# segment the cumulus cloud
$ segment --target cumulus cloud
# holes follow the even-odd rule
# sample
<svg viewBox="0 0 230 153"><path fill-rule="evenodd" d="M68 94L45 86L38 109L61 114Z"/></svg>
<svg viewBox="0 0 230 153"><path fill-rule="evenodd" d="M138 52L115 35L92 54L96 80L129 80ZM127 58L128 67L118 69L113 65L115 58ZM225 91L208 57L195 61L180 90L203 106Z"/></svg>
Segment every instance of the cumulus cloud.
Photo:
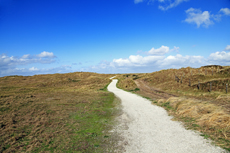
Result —
<svg viewBox="0 0 230 153"><path fill-rule="evenodd" d="M64 65L60 66L51 68L43 68L39 69L35 67L27 68L19 68L11 67L4 70L1 70L0 72L0 76L18 75L24 75L29 76L37 74L44 74L61 73L66 73L73 72L72 67L69 65Z"/></svg>
<svg viewBox="0 0 230 153"><path fill-rule="evenodd" d="M54 58L55 57L53 53L52 52L48 52L44 51L43 52L37 55L37 57L44 58Z"/></svg>
<svg viewBox="0 0 230 153"><path fill-rule="evenodd" d="M169 52L169 47L162 45L161 47L156 49L154 48L152 48L149 52L148 50L148 54L155 55L163 55Z"/></svg>
<svg viewBox="0 0 230 153"><path fill-rule="evenodd" d="M187 15L187 17L184 21L188 23L195 23L199 29L200 25L204 25L202 26L207 27L215 22L212 21L216 20L214 21L220 21L223 14L225 15L229 15L230 17L230 9L228 8L221 8L219 12L216 14L212 14L208 11L203 11L203 13L200 9L190 8L189 9L185 11Z"/></svg>
<svg viewBox="0 0 230 153"><path fill-rule="evenodd" d="M20 57L13 56L9 56L5 54L1 54L0 57L0 70L2 75L3 75L5 71L6 75L11 74L11 72L17 72L21 70L22 71L24 71L24 69L22 69L16 68L21 65L26 65L36 63L44 64L48 64L52 63L56 61L55 59L55 55L53 53L45 52L40 53L42 54L34 55L26 54ZM28 69L28 71L34 71L38 70L34 67Z"/></svg>
<svg viewBox="0 0 230 153"><path fill-rule="evenodd" d="M209 60L213 61L226 62L230 62L230 52L229 52L221 51L223 52L219 52L211 53L209 57Z"/></svg>
<svg viewBox="0 0 230 153"><path fill-rule="evenodd" d="M46 52L42 52L42 53L36 56L33 56L29 54L24 55L21 57L16 57L12 56L10 57L5 54L0 55L0 66L6 65L5 66L19 65L23 65L33 63L39 63L46 64L50 63L55 62L55 59L52 59L55 57L53 53Z"/></svg>
<svg viewBox="0 0 230 153"><path fill-rule="evenodd" d="M225 15L229 15L230 17L230 9L228 8L221 8L219 12L221 12L225 14Z"/></svg>
<svg viewBox="0 0 230 153"><path fill-rule="evenodd" d="M175 46L173 47L175 48L171 49L167 46L162 45L161 47L156 49L154 48L153 48L147 52L149 55L163 55L170 52L174 51L178 52L180 48Z"/></svg>
<svg viewBox="0 0 230 153"><path fill-rule="evenodd" d="M144 57L140 55L130 55L129 58L122 59L124 58L114 59L113 61L110 65L110 66L117 67L133 67L133 66L137 67L141 67L146 66L149 64L157 62L158 60L162 60L163 58L163 56L146 56Z"/></svg>
<svg viewBox="0 0 230 153"><path fill-rule="evenodd" d="M151 49L146 56L136 55L131 55L127 58L121 58L115 59L114 58L112 62L105 61L107 62L102 62L99 64L90 68L92 71L95 70L99 71L101 70L111 72L111 71L116 72L125 73L136 72L151 72L162 69L175 68L187 67L188 66L198 67L202 65L206 65L208 63L206 59L202 56L187 56L189 55L184 56L180 54L174 55L165 56L165 54L171 51L178 51L179 47L174 46L173 50L166 46L162 45L161 47L156 49L154 48Z"/></svg>
<svg viewBox="0 0 230 153"><path fill-rule="evenodd" d="M211 17L209 12L207 11L202 12L200 9L189 8L189 9L185 11L187 15L187 19L186 17L185 22L190 23L195 23L199 29L200 25L202 25L206 27L207 27L212 24L213 24L213 21L210 20L210 16Z"/></svg>
<svg viewBox="0 0 230 153"><path fill-rule="evenodd" d="M171 55L166 57L162 60L157 63L159 67L165 67L163 68L171 67L175 68L191 66L198 66L202 64L204 64L204 57L200 56L191 56L185 55L187 56L183 56L180 54L175 55L177 56L173 56Z"/></svg>
<svg viewBox="0 0 230 153"><path fill-rule="evenodd" d="M149 54L145 56L137 55L131 55L127 58L120 58L114 59L110 62L106 61L107 62L102 62L96 66L92 66L91 69L87 69L90 71L105 72L110 73L108 72L119 73L139 73L152 72L157 71L162 69L177 68L192 66L193 67L198 67L206 65L230 65L230 52L223 51L219 52L219 51L212 53L207 57L205 57L198 55L183 55L179 54L166 56L160 52L157 51L161 49L162 49L164 53L173 50L177 50L180 48L175 46L174 47L173 49L169 49L166 45L157 49L150 49L155 52L153 53L155 54ZM230 49L230 45L227 45L226 50Z"/></svg>
<svg viewBox="0 0 230 153"><path fill-rule="evenodd" d="M95 66L92 66L88 69L84 69L87 71L92 71L112 73L136 73L151 72L161 70L161 69L178 68L190 66L194 67L198 67L203 65L207 65L208 61L204 57L200 56L187 56L189 55L184 56L180 54L178 54L174 56L173 55L167 56L163 56L149 55L145 56L137 55L131 55L127 58L123 58L115 59L111 62L106 61L99 64Z"/></svg>
<svg viewBox="0 0 230 153"><path fill-rule="evenodd" d="M171 55L166 57L164 56L145 56L145 57L138 55L131 55L129 58L125 59L119 58L121 59L114 59L111 65L119 67L140 67L153 66L159 68L167 68L172 67L176 68L193 65L193 66L202 64L205 60L204 61L204 57L200 56L183 56L179 54L175 55L177 56L173 56Z"/></svg>
<svg viewBox="0 0 230 153"><path fill-rule="evenodd" d="M227 45L225 49L225 51L230 51L230 45Z"/></svg>
<svg viewBox="0 0 230 153"><path fill-rule="evenodd" d="M169 9L177 6L181 3L183 2L187 2L189 0L173 0L175 1L167 0L157 0L161 3L164 3L165 5L166 6L160 5L158 7L159 9L165 11Z"/></svg>

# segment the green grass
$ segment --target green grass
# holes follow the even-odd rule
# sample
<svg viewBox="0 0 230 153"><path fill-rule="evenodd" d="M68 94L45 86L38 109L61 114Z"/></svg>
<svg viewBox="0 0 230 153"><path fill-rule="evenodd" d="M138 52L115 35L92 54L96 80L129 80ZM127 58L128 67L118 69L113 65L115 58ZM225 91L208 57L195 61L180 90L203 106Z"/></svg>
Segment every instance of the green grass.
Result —
<svg viewBox="0 0 230 153"><path fill-rule="evenodd" d="M210 136L206 134L199 134L202 136L206 139L208 139Z"/></svg>
<svg viewBox="0 0 230 153"><path fill-rule="evenodd" d="M109 84L111 75L98 74L94 73L85 73L75 72L77 73L44 75L39 75L28 77L19 76L11 77L4 77L0 78L0 118L3 120L0 120L0 152L85 152L102 152L111 148L111 146L116 142L111 140L114 134L107 132L113 128L114 123L113 119L116 115L117 111L116 106L118 102L114 102L115 96L107 91L107 87Z"/></svg>
<svg viewBox="0 0 230 153"><path fill-rule="evenodd" d="M9 107L1 107L0 110L0 112L2 112L6 111L10 109Z"/></svg>
<svg viewBox="0 0 230 153"><path fill-rule="evenodd" d="M135 92L141 90L138 88L133 89L135 90L130 90L128 91Z"/></svg>
<svg viewBox="0 0 230 153"><path fill-rule="evenodd" d="M201 127L197 124L192 124L193 127Z"/></svg>
<svg viewBox="0 0 230 153"><path fill-rule="evenodd" d="M107 88L110 83L109 83L103 88L102 88L98 90L104 91L108 91L108 89Z"/></svg>
<svg viewBox="0 0 230 153"><path fill-rule="evenodd" d="M110 137L108 131L112 126L112 118L115 114L115 112L111 110L114 108L114 95L111 93L107 93L105 96L101 97L102 98L98 101L93 102L89 108L88 113L82 113L82 112L71 115L70 118L73 118L77 123L81 125L75 132L75 134L72 139L72 146L67 152L77 151L88 152L103 152L105 144L104 142ZM82 109L83 109L84 105L77 105ZM74 126L71 127L74 128Z"/></svg>
<svg viewBox="0 0 230 153"><path fill-rule="evenodd" d="M160 105L168 110L172 110L173 109L170 105L170 102L166 102Z"/></svg>
<svg viewBox="0 0 230 153"><path fill-rule="evenodd" d="M115 102L115 97L113 93L106 92L102 92L94 101L87 103L78 103L70 107L76 107L78 111L70 113L69 117L69 121L67 122L65 126L68 130L70 141L65 145L65 139L59 140L59 144L61 147L53 145L58 142L57 138L53 138L48 141L44 140L40 147L34 148L33 152L46 152L44 151L53 152L57 151L66 152L79 152L83 153L94 152L102 152L110 147L111 143L110 139L111 135L108 131L112 129L114 123L113 119L116 115L117 112L115 108L116 104ZM50 115L54 115L54 112L51 110L47 110L46 113ZM60 148L65 148L61 150Z"/></svg>

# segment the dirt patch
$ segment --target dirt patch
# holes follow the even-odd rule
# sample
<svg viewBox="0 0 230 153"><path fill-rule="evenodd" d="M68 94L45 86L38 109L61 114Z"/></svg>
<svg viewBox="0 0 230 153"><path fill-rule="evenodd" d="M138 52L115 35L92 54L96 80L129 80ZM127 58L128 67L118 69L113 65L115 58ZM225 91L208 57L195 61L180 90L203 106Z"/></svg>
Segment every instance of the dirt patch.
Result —
<svg viewBox="0 0 230 153"><path fill-rule="evenodd" d="M152 100L159 99L168 99L170 97L175 97L177 96L169 93L167 93L159 89L152 87L151 87L146 83L142 80L134 80L134 81L139 89L141 90L136 93L143 94L147 97L154 99Z"/></svg>

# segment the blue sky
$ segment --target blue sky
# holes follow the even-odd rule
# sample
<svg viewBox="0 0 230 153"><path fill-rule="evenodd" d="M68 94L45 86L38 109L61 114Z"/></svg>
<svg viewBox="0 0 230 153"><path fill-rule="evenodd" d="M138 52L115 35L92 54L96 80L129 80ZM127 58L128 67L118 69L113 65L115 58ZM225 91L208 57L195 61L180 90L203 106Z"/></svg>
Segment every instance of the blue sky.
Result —
<svg viewBox="0 0 230 153"><path fill-rule="evenodd" d="M103 73L126 73L153 72L163 69L187 67L198 67L209 64L230 65L230 0L120 0L89 0L87 1L77 0L0 0L0 76L15 75L28 75L54 73L64 73L80 71L85 71Z"/></svg>

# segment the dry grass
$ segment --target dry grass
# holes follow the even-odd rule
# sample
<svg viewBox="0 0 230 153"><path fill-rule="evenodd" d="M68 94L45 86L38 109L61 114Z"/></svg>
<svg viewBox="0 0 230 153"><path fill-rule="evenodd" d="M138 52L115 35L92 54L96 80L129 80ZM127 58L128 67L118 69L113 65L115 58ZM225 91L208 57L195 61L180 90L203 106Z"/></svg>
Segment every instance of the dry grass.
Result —
<svg viewBox="0 0 230 153"><path fill-rule="evenodd" d="M112 75L99 74L93 73L82 73L77 73L27 76L10 76L0 78L0 152L98 152L110 148L111 139L112 135L108 131L113 125L112 119L116 114L114 99L114 95L106 91L106 88L110 81L109 79Z"/></svg>
<svg viewBox="0 0 230 153"><path fill-rule="evenodd" d="M227 83L229 87L230 79L230 66L213 66L209 66L201 67L196 69L190 67L178 69L173 69L163 70L156 72L151 73L135 74L129 74L129 76L123 75L118 76L120 83L126 83L122 80L134 78L133 80L137 82L138 87L140 91L135 92L143 96L147 96L154 101L153 103L163 107L172 115L176 118L173 119L182 121L187 127L198 130L204 133L203 136L215 140L216 144L230 151L230 93L226 94L225 88ZM210 82L212 82L212 87L210 92ZM123 87L126 85L122 84L117 86ZM167 97L171 95L171 99ZM129 77L134 75L136 77Z"/></svg>
<svg viewBox="0 0 230 153"><path fill-rule="evenodd" d="M218 106L207 101L203 101L195 99L182 97L172 97L168 99L161 99L157 100L156 104L166 107L166 109L168 108L169 113L175 117L174 119L176 119L185 122L185 124L188 128L198 130L201 132L205 133L205 137L209 137L217 142L217 144L221 146L226 149L230 147L229 145L230 139L230 115L224 111L223 107Z"/></svg>
<svg viewBox="0 0 230 153"><path fill-rule="evenodd" d="M198 99L203 100L207 100L219 106L226 108L226 111L230 111L230 101L229 96L224 96L230 94L226 94L225 87L226 89L226 83L230 86L230 71L229 67L220 67L218 73L218 67L202 67L197 69L188 67L186 68L176 69L162 70L157 72L146 74L139 74L138 77L151 87L160 89L165 92L170 93L177 96L184 96ZM211 92L209 91L210 87L210 80L212 83L212 87ZM176 75L180 80L174 80ZM198 82L200 82L200 87L198 90ZM191 85L189 87L189 79ZM213 69L213 75L211 74ZM180 82L182 77L182 83Z"/></svg>
<svg viewBox="0 0 230 153"><path fill-rule="evenodd" d="M117 87L120 88L121 88L128 91L133 91L138 90L138 88L134 81L136 78L137 80L137 75L133 74L127 74L123 75L119 75L116 77L119 81Z"/></svg>

